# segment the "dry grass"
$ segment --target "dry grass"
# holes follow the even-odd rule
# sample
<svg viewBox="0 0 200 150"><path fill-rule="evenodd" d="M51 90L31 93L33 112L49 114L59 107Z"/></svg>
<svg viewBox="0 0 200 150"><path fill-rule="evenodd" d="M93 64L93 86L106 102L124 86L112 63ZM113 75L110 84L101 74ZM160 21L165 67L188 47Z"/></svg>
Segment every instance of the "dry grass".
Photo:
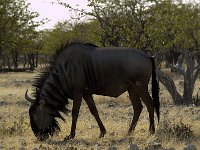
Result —
<svg viewBox="0 0 200 150"><path fill-rule="evenodd" d="M181 150L185 144L192 143L196 145L197 149L200 149L200 108L195 106L174 106L170 96L161 85L161 120L158 126L156 122L156 132L154 136L148 134L148 114L146 108L144 108L137 126L136 129L131 136L127 136L127 132L132 118L133 112L131 104L126 93L116 99L107 97L95 96L95 101L99 111L100 116L107 130L105 138L98 139L99 129L94 119L90 113L84 101L83 102L78 120L76 137L74 140L67 142L62 142L64 137L69 134L71 123L71 114L65 116L66 122L59 121L61 125L62 132L50 139L44 142L38 142L32 132L29 123L28 111L29 105L24 99L24 94L26 89L29 88L36 73L4 73L0 75L0 149L20 149L18 148L31 149L35 148L42 149L106 149L113 145L119 149L127 149L130 142L137 144L141 150L155 142L161 143L163 147L168 148L173 147ZM181 82L177 77L176 84L181 88ZM198 91L200 87L200 81L198 81L195 90ZM71 102L68 107L71 109Z"/></svg>

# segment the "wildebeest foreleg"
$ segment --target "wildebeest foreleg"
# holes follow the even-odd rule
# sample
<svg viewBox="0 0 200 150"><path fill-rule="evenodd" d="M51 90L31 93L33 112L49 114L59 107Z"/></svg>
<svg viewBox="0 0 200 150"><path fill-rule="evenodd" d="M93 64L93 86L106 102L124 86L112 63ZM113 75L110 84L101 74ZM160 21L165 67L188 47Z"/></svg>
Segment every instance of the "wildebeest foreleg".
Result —
<svg viewBox="0 0 200 150"><path fill-rule="evenodd" d="M94 102L94 100L91 94L85 93L87 94L84 94L83 98L84 98L87 104L92 115L93 115L97 122L100 129L100 136L99 136L100 138L105 136L103 135L106 134L106 130L99 116L98 111Z"/></svg>
<svg viewBox="0 0 200 150"><path fill-rule="evenodd" d="M81 96L80 98L74 99L73 101L72 116L72 122L70 135L64 138L64 141L66 141L74 138L75 136L76 125L78 117L81 104L82 100Z"/></svg>
<svg viewBox="0 0 200 150"><path fill-rule="evenodd" d="M135 128L140 115L142 110L143 106L141 102L140 98L137 92L137 91L134 90L134 88L130 88L128 91L129 95L134 111L134 113L132 121L130 127L128 131L129 136L131 133Z"/></svg>

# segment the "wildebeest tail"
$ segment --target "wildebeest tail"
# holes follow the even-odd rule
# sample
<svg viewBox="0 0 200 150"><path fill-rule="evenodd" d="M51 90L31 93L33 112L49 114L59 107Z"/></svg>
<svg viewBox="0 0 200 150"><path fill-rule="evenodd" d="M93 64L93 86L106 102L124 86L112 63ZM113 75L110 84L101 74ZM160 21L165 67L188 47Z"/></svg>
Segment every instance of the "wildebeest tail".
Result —
<svg viewBox="0 0 200 150"><path fill-rule="evenodd" d="M156 78L156 70L154 58L151 57L152 65L152 96L155 110L156 110L157 117L158 119L158 123L160 119L160 109L159 94L159 86L158 82Z"/></svg>

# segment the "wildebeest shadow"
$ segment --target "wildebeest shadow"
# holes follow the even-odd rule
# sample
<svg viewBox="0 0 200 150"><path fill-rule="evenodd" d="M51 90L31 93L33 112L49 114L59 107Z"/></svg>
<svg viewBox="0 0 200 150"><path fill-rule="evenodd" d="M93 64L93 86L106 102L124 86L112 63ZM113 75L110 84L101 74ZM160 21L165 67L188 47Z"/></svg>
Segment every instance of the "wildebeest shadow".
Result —
<svg viewBox="0 0 200 150"><path fill-rule="evenodd" d="M26 107L30 106L29 102L25 101L18 101L14 103L16 105L25 107L23 106L27 106Z"/></svg>
<svg viewBox="0 0 200 150"><path fill-rule="evenodd" d="M95 143L91 142L87 141L89 140L81 139L75 139L66 141L62 140L49 139L45 142L48 143L50 145L55 145L55 146L59 145L59 146L63 145L64 146L69 146L76 145L81 143L81 145L90 146L88 145L92 145Z"/></svg>
<svg viewBox="0 0 200 150"><path fill-rule="evenodd" d="M11 102L4 101L0 101L0 107L2 107L11 105Z"/></svg>
<svg viewBox="0 0 200 150"><path fill-rule="evenodd" d="M70 149L76 149L81 147L84 148L94 147L96 149L105 149L107 147L114 145L127 144L127 145L132 141L131 137L127 136L123 136L125 137L115 138L102 138L95 140L86 139L80 138L67 141L53 139L49 139L44 143L47 143L49 145L61 148Z"/></svg>
<svg viewBox="0 0 200 150"><path fill-rule="evenodd" d="M16 106L20 106L24 107L24 106L28 107L30 104L28 102L24 101L22 101L10 102L3 100L1 101L0 102L0 107L11 106L12 105Z"/></svg>

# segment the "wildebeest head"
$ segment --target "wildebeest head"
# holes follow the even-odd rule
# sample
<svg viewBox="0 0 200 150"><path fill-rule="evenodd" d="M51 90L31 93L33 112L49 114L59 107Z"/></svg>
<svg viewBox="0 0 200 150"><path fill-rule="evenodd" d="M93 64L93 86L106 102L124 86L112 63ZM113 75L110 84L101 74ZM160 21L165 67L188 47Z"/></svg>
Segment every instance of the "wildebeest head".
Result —
<svg viewBox="0 0 200 150"><path fill-rule="evenodd" d="M50 137L48 136L53 136L53 135L56 131L60 131L60 128L58 123L55 118L57 117L62 119L63 121L64 119L56 109L52 106L47 103L45 99L38 98L34 99L29 98L27 92L29 91L27 90L25 95L25 99L30 102L31 102L31 105L29 109L30 122L32 130L37 138L37 139L43 141Z"/></svg>

